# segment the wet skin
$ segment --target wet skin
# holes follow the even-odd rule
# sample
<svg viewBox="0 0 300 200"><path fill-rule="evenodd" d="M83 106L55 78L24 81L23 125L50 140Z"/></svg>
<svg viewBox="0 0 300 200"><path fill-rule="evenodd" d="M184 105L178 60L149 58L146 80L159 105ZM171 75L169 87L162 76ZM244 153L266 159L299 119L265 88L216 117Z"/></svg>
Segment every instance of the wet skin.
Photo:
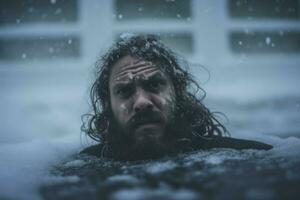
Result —
<svg viewBox="0 0 300 200"><path fill-rule="evenodd" d="M113 66L109 81L109 87L111 107L113 114L122 131L134 140L136 144L141 144L149 142L161 143L165 132L165 128L173 113L175 105L175 94L173 85L170 79L157 66L150 62L129 56L124 56Z"/></svg>

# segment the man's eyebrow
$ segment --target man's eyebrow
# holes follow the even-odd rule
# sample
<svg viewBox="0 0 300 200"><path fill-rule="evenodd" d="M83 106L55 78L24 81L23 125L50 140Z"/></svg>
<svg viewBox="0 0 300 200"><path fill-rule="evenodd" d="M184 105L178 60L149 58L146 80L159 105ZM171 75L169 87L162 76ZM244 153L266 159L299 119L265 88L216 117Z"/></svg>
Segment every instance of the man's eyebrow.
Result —
<svg viewBox="0 0 300 200"><path fill-rule="evenodd" d="M112 87L115 88L124 87L132 84L132 81L118 81L117 83L113 83Z"/></svg>
<svg viewBox="0 0 300 200"><path fill-rule="evenodd" d="M162 74L164 73L162 72L160 70L156 71L147 78L151 80L156 80L167 79L166 75Z"/></svg>

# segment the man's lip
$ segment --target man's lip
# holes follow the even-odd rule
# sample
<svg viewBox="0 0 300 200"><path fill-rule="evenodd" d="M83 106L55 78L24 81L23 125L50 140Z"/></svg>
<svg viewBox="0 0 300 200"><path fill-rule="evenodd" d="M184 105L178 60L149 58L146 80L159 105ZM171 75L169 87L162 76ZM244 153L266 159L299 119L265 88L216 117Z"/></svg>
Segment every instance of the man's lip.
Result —
<svg viewBox="0 0 300 200"><path fill-rule="evenodd" d="M136 126L135 129L143 128L147 128L150 127L148 128L160 126L163 124L159 122L149 122L147 123L143 123Z"/></svg>

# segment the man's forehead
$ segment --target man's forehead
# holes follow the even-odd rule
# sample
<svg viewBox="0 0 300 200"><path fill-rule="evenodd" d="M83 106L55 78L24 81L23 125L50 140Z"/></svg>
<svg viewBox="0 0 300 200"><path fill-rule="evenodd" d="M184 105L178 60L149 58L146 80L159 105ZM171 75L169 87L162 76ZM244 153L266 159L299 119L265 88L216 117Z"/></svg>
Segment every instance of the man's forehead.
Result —
<svg viewBox="0 0 300 200"><path fill-rule="evenodd" d="M122 57L113 67L111 76L111 80L120 81L121 81L125 79L132 79L138 77L145 77L150 76L158 73L163 74L165 73L161 73L161 70L154 63L137 58L129 56Z"/></svg>

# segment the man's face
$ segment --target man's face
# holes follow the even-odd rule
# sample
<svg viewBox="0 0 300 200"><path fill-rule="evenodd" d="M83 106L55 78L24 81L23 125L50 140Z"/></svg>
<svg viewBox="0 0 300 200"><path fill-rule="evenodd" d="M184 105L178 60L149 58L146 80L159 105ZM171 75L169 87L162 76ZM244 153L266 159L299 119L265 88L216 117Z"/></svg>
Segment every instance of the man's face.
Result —
<svg viewBox="0 0 300 200"><path fill-rule="evenodd" d="M119 129L128 137L132 139L136 144L157 143L161 143L165 134L166 126L170 121L174 114L175 100L175 94L173 85L169 77L156 66L153 63L130 56L124 56L118 61L113 66L109 81L110 100L112 112Z"/></svg>

